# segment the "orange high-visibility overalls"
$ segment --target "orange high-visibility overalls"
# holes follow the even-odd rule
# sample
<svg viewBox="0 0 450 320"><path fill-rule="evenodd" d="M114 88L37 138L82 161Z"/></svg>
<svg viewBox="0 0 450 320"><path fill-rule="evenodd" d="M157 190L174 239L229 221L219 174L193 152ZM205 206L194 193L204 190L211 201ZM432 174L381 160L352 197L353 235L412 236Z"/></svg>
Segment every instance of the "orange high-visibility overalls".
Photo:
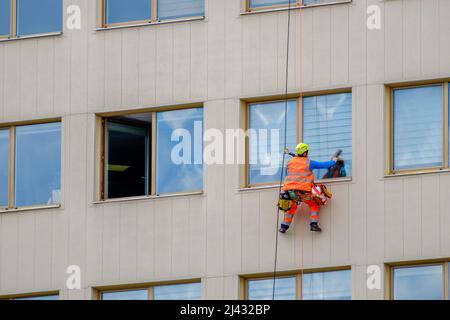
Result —
<svg viewBox="0 0 450 320"><path fill-rule="evenodd" d="M298 191L302 191L310 193L314 182L314 176L310 168L310 159L306 157L293 157L287 164L287 174L285 179L285 183L283 187L283 191L287 191L291 190ZM320 207L314 200L305 200L304 203L308 205L310 211L309 216L310 222L319 222L319 215ZM297 202L294 202L290 210L285 212L284 217L283 225L289 227L292 221L298 207Z"/></svg>

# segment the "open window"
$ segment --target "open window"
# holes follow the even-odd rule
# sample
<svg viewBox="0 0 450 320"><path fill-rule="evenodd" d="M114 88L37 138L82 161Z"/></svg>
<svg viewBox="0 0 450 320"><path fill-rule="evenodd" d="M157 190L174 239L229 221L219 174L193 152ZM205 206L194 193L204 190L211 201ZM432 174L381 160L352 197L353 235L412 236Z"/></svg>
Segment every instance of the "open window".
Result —
<svg viewBox="0 0 450 320"><path fill-rule="evenodd" d="M297 8L302 7L323 5L328 4L347 3L353 0L242 0L245 13L246 12L255 12L263 10L271 10L288 8L290 4L291 8Z"/></svg>
<svg viewBox="0 0 450 320"><path fill-rule="evenodd" d="M155 112L145 112L101 117L101 141L99 170L100 174L100 200L156 195L173 194L193 192L201 192L203 188L203 163L202 159L203 108L186 108L174 110L163 110Z"/></svg>

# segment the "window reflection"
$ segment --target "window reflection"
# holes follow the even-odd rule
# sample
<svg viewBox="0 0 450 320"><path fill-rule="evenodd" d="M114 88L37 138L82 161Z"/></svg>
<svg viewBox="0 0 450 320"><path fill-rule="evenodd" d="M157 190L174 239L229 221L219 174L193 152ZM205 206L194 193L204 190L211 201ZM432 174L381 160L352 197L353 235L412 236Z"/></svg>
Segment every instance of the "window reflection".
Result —
<svg viewBox="0 0 450 320"><path fill-rule="evenodd" d="M393 91L393 116L394 170L402 170L423 168L438 167L442 166L442 85L415 88L399 89Z"/></svg>
<svg viewBox="0 0 450 320"><path fill-rule="evenodd" d="M59 300L59 295L46 295L42 296L38 296L28 297L16 298L13 300L43 300L41 301L48 300Z"/></svg>
<svg viewBox="0 0 450 320"><path fill-rule="evenodd" d="M191 283L189 284L182 284L159 286L155 286L153 289L153 295L155 300L201 300L201 283Z"/></svg>
<svg viewBox="0 0 450 320"><path fill-rule="evenodd" d="M248 280L248 290L247 294L248 300L272 300L273 296L273 279L265 279L261 280ZM285 278L277 278L275 281L275 300L296 300L296 277L287 277Z"/></svg>
<svg viewBox="0 0 450 320"><path fill-rule="evenodd" d="M15 207L51 204L60 204L61 164L61 123L47 123L34 125L20 126L16 127L15 132Z"/></svg>
<svg viewBox="0 0 450 320"><path fill-rule="evenodd" d="M62 5L62 0L17 0L17 32L19 36L34 34L38 34L62 31L63 10Z"/></svg>
<svg viewBox="0 0 450 320"><path fill-rule="evenodd" d="M287 5L289 4L289 0L250 0L249 3L249 7L251 8L266 7L280 5L286 4ZM292 5L293 5L297 4L297 0L290 0L291 4Z"/></svg>
<svg viewBox="0 0 450 320"><path fill-rule="evenodd" d="M335 152L339 149L343 151L341 158L345 160L345 175L351 177L352 169L352 93L341 93L335 94L307 97L303 98L303 142L308 143L310 147L309 155L312 160L319 161L328 161ZM320 180L328 172L325 168L314 172L315 178ZM340 173L340 177L344 175Z"/></svg>
<svg viewBox="0 0 450 320"><path fill-rule="evenodd" d="M439 300L443 299L443 265L436 265L434 266L406 267L393 269L393 298L396 300Z"/></svg>
<svg viewBox="0 0 450 320"><path fill-rule="evenodd" d="M156 119L156 141L157 145L156 150L157 157L156 170L156 194L174 193L192 191L200 191L203 187L203 108L194 108L178 110L161 112L157 113Z"/></svg>
<svg viewBox="0 0 450 320"><path fill-rule="evenodd" d="M151 0L106 0L105 3L106 8L105 9L106 14L105 15L106 24L112 24L117 23L138 21L149 20L151 19Z"/></svg>
<svg viewBox="0 0 450 320"><path fill-rule="evenodd" d="M102 300L148 300L148 290L146 289L141 289L139 290L114 291L104 292L102 294Z"/></svg>
<svg viewBox="0 0 450 320"><path fill-rule="evenodd" d="M282 159L284 144L285 109L286 105L285 101L255 104L249 105L249 184L254 184L275 182L280 180L280 170ZM297 100L288 100L287 112L288 116L287 123L287 147L291 150L295 149L297 142ZM276 131L277 135L273 135Z"/></svg>
<svg viewBox="0 0 450 320"><path fill-rule="evenodd" d="M8 207L8 198L9 194L8 190L9 186L9 129L2 129L0 132L0 207Z"/></svg>
<svg viewBox="0 0 450 320"><path fill-rule="evenodd" d="M158 20L177 19L187 17L196 17L204 15L204 6L205 0L159 0L157 5L158 9Z"/></svg>
<svg viewBox="0 0 450 320"><path fill-rule="evenodd" d="M11 20L10 22L11 10L11 0L0 0L0 36L5 36L10 34L10 28Z"/></svg>
<svg viewBox="0 0 450 320"><path fill-rule="evenodd" d="M342 271L335 271L315 273L305 274L303 277L302 295L304 300L350 300L352 291L351 286L351 270L344 270Z"/></svg>

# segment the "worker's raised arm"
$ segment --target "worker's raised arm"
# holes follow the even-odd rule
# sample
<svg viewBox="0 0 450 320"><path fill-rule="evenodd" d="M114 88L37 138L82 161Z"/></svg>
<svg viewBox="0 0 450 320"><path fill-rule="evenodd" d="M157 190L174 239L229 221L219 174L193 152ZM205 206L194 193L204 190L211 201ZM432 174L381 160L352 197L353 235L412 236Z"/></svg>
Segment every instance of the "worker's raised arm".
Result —
<svg viewBox="0 0 450 320"><path fill-rule="evenodd" d="M311 160L310 165L310 169L311 171L315 169L328 169L335 165L336 163L336 162L332 160L328 161L320 162Z"/></svg>

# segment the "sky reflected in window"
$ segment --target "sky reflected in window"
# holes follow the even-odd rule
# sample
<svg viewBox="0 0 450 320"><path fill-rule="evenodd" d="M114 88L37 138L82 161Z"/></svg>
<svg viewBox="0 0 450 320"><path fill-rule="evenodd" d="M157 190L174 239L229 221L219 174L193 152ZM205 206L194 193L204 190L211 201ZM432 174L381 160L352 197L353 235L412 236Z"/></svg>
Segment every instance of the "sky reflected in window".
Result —
<svg viewBox="0 0 450 320"><path fill-rule="evenodd" d="M201 283L189 283L187 284L179 284L173 285L157 286L153 287L153 295L155 300L201 300Z"/></svg>
<svg viewBox="0 0 450 320"><path fill-rule="evenodd" d="M289 4L289 0L250 0L249 2L249 6L250 8L254 8L270 6L278 5ZM296 5L297 1L298 0L290 0L291 4L292 5Z"/></svg>
<svg viewBox="0 0 450 320"><path fill-rule="evenodd" d="M146 289L141 289L139 290L135 290L117 291L103 292L102 295L102 300L148 300L148 290Z"/></svg>
<svg viewBox="0 0 450 320"><path fill-rule="evenodd" d="M285 120L285 109L286 105L285 101L255 104L249 105L249 168L249 184L270 183L280 181L280 172L284 146ZM288 100L287 111L288 116L287 123L287 146L292 152L297 144L297 100ZM271 135L275 131L279 135Z"/></svg>
<svg viewBox="0 0 450 320"><path fill-rule="evenodd" d="M303 277L303 283L302 292L304 300L350 300L352 292L351 274L351 270L345 270L341 271L336 271L313 273L305 274Z"/></svg>
<svg viewBox="0 0 450 320"><path fill-rule="evenodd" d="M108 24L148 20L148 22L151 18L151 0L106 0L106 11L105 16L107 25Z"/></svg>
<svg viewBox="0 0 450 320"><path fill-rule="evenodd" d="M156 168L156 194L176 193L191 191L201 191L203 187L203 108L193 108L170 111L158 112L156 122L157 159ZM185 146L178 150L177 146Z"/></svg>
<svg viewBox="0 0 450 320"><path fill-rule="evenodd" d="M11 0L0 0L0 36L10 35L10 30L11 4Z"/></svg>
<svg viewBox="0 0 450 320"><path fill-rule="evenodd" d="M9 194L8 190L9 186L9 178L8 180L9 174L9 130L2 129L0 132L0 207L8 207L8 200Z"/></svg>
<svg viewBox="0 0 450 320"><path fill-rule="evenodd" d="M61 123L50 123L33 125L21 126L16 127L15 148L15 206L18 207L39 205L56 204L60 204L61 164Z"/></svg>
<svg viewBox="0 0 450 320"><path fill-rule="evenodd" d="M443 299L443 265L436 265L434 266L408 267L400 268L394 268L393 273L393 281L394 300L439 300Z"/></svg>
<svg viewBox="0 0 450 320"><path fill-rule="evenodd" d="M176 19L188 17L195 17L204 15L204 8L205 0L158 0L158 20Z"/></svg>
<svg viewBox="0 0 450 320"><path fill-rule="evenodd" d="M61 32L62 30L63 11L62 4L62 0L17 0L17 32L19 36L56 32Z"/></svg>
<svg viewBox="0 0 450 320"><path fill-rule="evenodd" d="M273 296L273 279L264 279L262 280L249 280L247 285L248 293L247 291L248 300L272 300ZM296 277L287 277L285 278L277 278L275 281L275 300L296 300Z"/></svg>

